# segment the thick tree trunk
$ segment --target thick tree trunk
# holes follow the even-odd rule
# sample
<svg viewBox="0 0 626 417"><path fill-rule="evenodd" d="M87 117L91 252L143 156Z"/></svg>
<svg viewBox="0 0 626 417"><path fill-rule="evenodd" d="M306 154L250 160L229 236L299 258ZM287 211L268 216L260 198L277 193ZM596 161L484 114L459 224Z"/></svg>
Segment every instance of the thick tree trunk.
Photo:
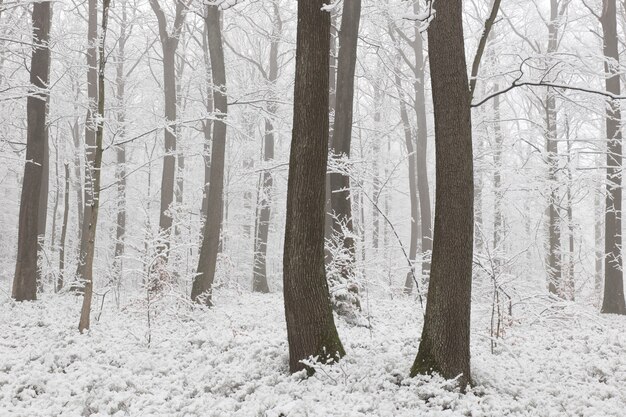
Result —
<svg viewBox="0 0 626 417"><path fill-rule="evenodd" d="M328 12L321 10L325 0L298 1L298 18L294 102L294 113L289 170L283 266L283 287L289 349L289 364L291 373L306 369L311 372L301 361L315 355L323 363L330 358L336 360L345 354L334 323L325 271L324 258L325 179L327 166L329 127L329 84L328 69L329 65L330 17Z"/></svg>
<svg viewBox="0 0 626 417"><path fill-rule="evenodd" d="M217 5L210 5L207 9L205 23L207 27L208 45L210 56L213 85L213 101L217 119L213 123L213 137L211 153L210 176L206 181L209 185L207 213L197 270L197 274L194 279L191 295L192 300L212 306L211 291L215 275L219 247L223 208L225 152L226 146L226 123L227 111L226 78L222 37L220 23L220 11Z"/></svg>
<svg viewBox="0 0 626 417"><path fill-rule="evenodd" d="M48 45L51 21L51 3L47 1L33 4L32 20L33 30L33 44L36 45L32 52L30 78L32 93L27 99L27 136L26 159L20 204L17 256L15 274L12 289L12 296L16 301L37 300L37 284L39 277L39 271L37 263L38 243L38 227L42 173L47 136L46 119L47 113L46 108L47 104L50 61L50 50Z"/></svg>
<svg viewBox="0 0 626 417"><path fill-rule="evenodd" d="M605 214L605 249L604 266L605 274L603 303L601 311L605 313L626 314L626 306L624 296L623 274L621 249L622 243L622 138L620 101L611 99L606 106L607 160ZM606 91L616 96L620 95L621 90L619 72L619 61L618 42L616 24L616 0L603 0L603 9L601 19L603 34L603 48L605 59Z"/></svg>
<svg viewBox="0 0 626 417"><path fill-rule="evenodd" d="M334 157L349 159L352 134L353 110L354 84L361 5L361 0L352 0L344 3L342 14L341 27L339 34L339 52L337 74L336 109L335 118L333 128L331 149ZM339 173L330 173L332 227L332 234L340 237L339 242L347 252L349 259L340 265L342 278L349 279L354 275L355 249L355 244L353 236L344 234L344 227L349 234L354 234L352 211L352 201L350 187L350 176Z"/></svg>
<svg viewBox="0 0 626 417"><path fill-rule="evenodd" d="M269 289L267 277L267 247L271 214L273 179L271 171L268 166L261 174L256 223L253 271L253 291L267 293ZM272 96L276 97L275 84L278 78L278 63L279 41L282 30L282 23L277 2L274 2L274 23L270 50L268 80L272 89ZM277 111L276 103L269 102L268 107L268 116L265 120L265 130L263 159L267 167L274 157L274 127L272 121Z"/></svg>
<svg viewBox="0 0 626 417"><path fill-rule="evenodd" d="M464 47L462 16L462 2L455 0L439 0L436 17L430 24L428 31L429 56L435 123L436 153L436 200L432 265L424 324L418 353L410 374L437 372L446 378L456 378L463 389L471 381L470 368L470 324L473 240L473 168L470 99Z"/></svg>

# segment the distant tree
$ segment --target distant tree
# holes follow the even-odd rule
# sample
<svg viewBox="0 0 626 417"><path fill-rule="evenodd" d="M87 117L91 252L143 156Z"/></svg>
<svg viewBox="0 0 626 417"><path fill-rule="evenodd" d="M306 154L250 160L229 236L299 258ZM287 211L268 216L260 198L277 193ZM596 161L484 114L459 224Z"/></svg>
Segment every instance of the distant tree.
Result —
<svg viewBox="0 0 626 417"><path fill-rule="evenodd" d="M27 134L26 157L20 204L19 225L16 267L12 290L12 297L18 301L37 300L37 284L39 276L38 262L38 227L40 199L44 165L44 155L48 138L46 124L50 62L49 36L51 23L51 1L33 3L32 21L33 31L33 49L31 57L30 77L31 93L27 100Z"/></svg>
<svg viewBox="0 0 626 417"><path fill-rule="evenodd" d="M290 153L283 265L283 287L288 339L290 372L296 372L306 368L311 372L302 361L312 356L318 357L320 361L337 360L345 353L336 329L330 302L325 270L324 253L325 182L328 153L329 121L328 109L329 101L329 74L330 14L322 10L325 0L298 1L298 26L297 30L293 128Z"/></svg>
<svg viewBox="0 0 626 417"><path fill-rule="evenodd" d="M209 5L206 12L205 21L213 84L213 103L216 114L216 119L213 123L213 130L211 152L211 161L209 169L209 178L205 178L205 183L209 184L207 200L207 214L200 251L196 277L194 278L191 295L192 300L212 306L212 296L211 291L215 275L220 240L220 236L224 202L224 176L226 141L226 119L228 110L226 90L226 77L220 17L221 13L218 5Z"/></svg>
<svg viewBox="0 0 626 417"><path fill-rule="evenodd" d="M462 2L455 0L439 0L436 14L428 29L429 60L431 72L431 82L434 107L436 155L436 196L433 251L427 303L421 340L418 353L411 370L411 375L436 372L447 378L458 378L459 386L464 387L471 382L470 367L470 320L473 246L473 166L470 98L465 54L462 13Z"/></svg>

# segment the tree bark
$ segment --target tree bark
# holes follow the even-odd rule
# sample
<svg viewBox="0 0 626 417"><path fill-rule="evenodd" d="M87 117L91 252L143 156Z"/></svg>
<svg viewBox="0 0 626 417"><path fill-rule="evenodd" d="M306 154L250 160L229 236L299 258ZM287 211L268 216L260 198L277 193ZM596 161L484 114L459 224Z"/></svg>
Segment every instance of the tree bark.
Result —
<svg viewBox="0 0 626 417"><path fill-rule="evenodd" d="M93 269L97 226L100 202L100 190L101 172L103 148L105 92L105 70L106 56L104 52L108 20L108 16L110 0L103 0L101 40L99 45L98 76L98 100L96 126L96 142L94 158L93 175L93 198L89 203L91 207L89 211L90 215L89 222L87 228L87 238L85 254L84 285L83 296L83 300L78 328L81 333L90 328L90 317L93 289Z"/></svg>
<svg viewBox="0 0 626 417"><path fill-rule="evenodd" d="M59 245L59 277L55 287L56 292L60 291L63 287L65 279L64 280L65 268L65 254L67 230L68 226L69 208L70 180L70 171L69 164L65 162L65 178L64 201L64 207L61 236Z"/></svg>
<svg viewBox="0 0 626 417"><path fill-rule="evenodd" d="M331 149L333 157L349 159L352 135L354 84L361 5L361 0L352 0L344 3L339 36L339 51L337 73L336 110L333 128ZM354 275L355 249L355 242L352 236L344 234L344 227L350 234L354 234L352 211L352 201L350 187L350 176L340 173L331 173L330 178L332 225L332 233L340 238L339 242L347 252L349 259L340 266L342 278L348 279Z"/></svg>
<svg viewBox="0 0 626 417"><path fill-rule="evenodd" d="M194 278L191 295L192 300L212 306L212 296L211 292L214 279L218 254L223 210L225 153L226 143L226 123L227 111L226 78L222 37L220 22L220 11L217 5L208 5L205 23L207 27L208 45L210 56L213 85L213 101L217 119L213 123L213 138L211 150L210 176L205 182L209 183L209 188L207 200L207 218L204 228L196 277Z"/></svg>
<svg viewBox="0 0 626 417"><path fill-rule="evenodd" d="M603 303L601 309L602 313L626 314L626 306L624 296L623 274L621 249L622 241L622 141L620 101L611 99L606 106L607 160L605 214L605 249L604 266L605 274ZM603 8L600 20L603 32L603 49L605 60L606 91L619 97L621 90L619 71L619 58L616 22L616 0L603 0Z"/></svg>
<svg viewBox="0 0 626 417"><path fill-rule="evenodd" d="M473 195L474 191L470 100L464 45L462 18L462 2L455 0L439 0L436 17L430 24L428 31L429 57L434 108L436 148L436 200L432 265L424 324L418 353L411 370L411 376L421 373L437 372L446 378L457 378L462 389L471 382L470 367L470 323L473 243Z"/></svg>
<svg viewBox="0 0 626 417"><path fill-rule="evenodd" d="M261 174L256 223L253 271L253 291L265 293L270 292L267 278L267 247L271 214L273 179L271 171L268 166ZM282 31L282 23L277 2L273 2L274 20L270 49L268 80L272 89L272 97L277 98L276 83L278 76L278 63L279 42ZM273 120L277 111L277 105L270 101L267 105L269 116L265 118L265 130L263 159L267 167L274 158L274 145L275 145Z"/></svg>
<svg viewBox="0 0 626 417"><path fill-rule="evenodd" d="M345 353L337 332L334 322L325 270L324 255L325 178L327 166L329 127L329 70L330 15L321 9L325 0L298 1L298 24L297 33L293 128L290 154L283 266L283 287L288 339L290 372L296 372L306 368L310 374L313 370L300 361L316 355L320 361L337 360Z"/></svg>
<svg viewBox="0 0 626 417"><path fill-rule="evenodd" d="M50 61L49 37L51 21L51 3L47 1L33 4L32 21L34 46L31 58L30 82L32 93L27 99L27 136L26 159L20 204L19 224L17 254L15 274L12 289L12 296L16 301L37 300L37 284L39 277L39 271L37 263L38 243L38 226L40 202L40 194L42 186L42 174L47 136L46 120Z"/></svg>
<svg viewBox="0 0 626 417"><path fill-rule="evenodd" d="M98 22L97 11L97 0L88 0L88 37L87 60L88 70L87 77L88 103L86 120L85 125L85 151L83 213L82 219L79 258L77 269L77 278L79 281L83 279L85 274L86 250L89 237L88 231L91 218L91 202L94 198L93 193L94 172L96 140L96 117L98 101L98 80L97 57L98 50L97 29ZM71 290L75 291L80 289L81 285L74 285Z"/></svg>

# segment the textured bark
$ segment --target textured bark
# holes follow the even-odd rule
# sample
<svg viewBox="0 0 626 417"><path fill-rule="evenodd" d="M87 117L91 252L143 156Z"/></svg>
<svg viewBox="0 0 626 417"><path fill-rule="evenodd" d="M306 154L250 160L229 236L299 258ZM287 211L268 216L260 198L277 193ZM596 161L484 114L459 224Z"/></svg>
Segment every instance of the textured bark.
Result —
<svg viewBox="0 0 626 417"><path fill-rule="evenodd" d="M300 361L313 356L324 362L331 358L336 360L345 354L334 323L325 271L324 252L325 181L328 153L329 121L328 109L329 99L329 68L330 15L321 9L325 0L298 1L298 19L295 75L293 128L290 155L283 265L283 287L288 339L290 372L296 372L306 368L309 373L313 371Z"/></svg>
<svg viewBox="0 0 626 417"><path fill-rule="evenodd" d="M211 291L214 279L219 248L224 198L224 174L226 139L226 123L227 111L226 78L220 18L221 13L218 6L211 5L207 7L205 22L207 29L208 45L210 56L213 85L213 101L217 119L213 123L213 137L211 153L211 160L209 172L210 176L206 181L209 185L207 201L207 218L204 228L196 277L194 278L191 295L192 300L212 306Z"/></svg>
<svg viewBox="0 0 626 417"><path fill-rule="evenodd" d="M87 240L85 249L84 270L84 280L83 299L80 318L78 328L81 333L90 328L90 317L93 289L93 270L97 225L100 202L100 188L103 145L104 123L103 124L105 99L105 53L104 49L107 29L109 8L110 0L103 0L101 39L99 50L98 71L98 102L97 111L98 117L96 123L96 142L94 152L93 181L93 195L92 199L89 203L90 207L89 213L90 215L88 224L86 228Z"/></svg>
<svg viewBox="0 0 626 417"><path fill-rule="evenodd" d="M605 249L604 266L605 274L603 303L601 311L605 313L626 314L626 308L624 293L621 247L622 243L622 141L620 101L611 99L606 106L607 159L605 215ZM603 32L603 49L605 60L606 91L616 96L620 95L621 89L619 73L619 61L618 42L616 24L616 0L603 0L603 8L600 20Z"/></svg>
<svg viewBox="0 0 626 417"><path fill-rule="evenodd" d="M64 283L65 265L66 239L68 226L69 208L70 180L70 170L69 165L67 162L64 167L65 171L64 207L61 236L59 245L59 277L55 287L55 291L60 291L63 287Z"/></svg>
<svg viewBox="0 0 626 417"><path fill-rule="evenodd" d="M338 158L342 157L349 158L351 145L353 114L354 80L361 6L361 0L353 0L344 3L339 38L339 51L337 73L336 109L333 128L331 149L334 157ZM332 225L332 233L343 238L339 241L349 254L349 259L341 268L341 273L344 278L348 278L354 275L353 271L355 259L355 243L352 236L344 235L344 226L350 234L354 233L352 213L352 202L349 176L339 173L331 173L330 178Z"/></svg>
<svg viewBox="0 0 626 417"><path fill-rule="evenodd" d="M470 367L470 325L473 236L473 168L470 99L464 47L462 19L462 2L455 0L439 0L437 14L428 29L429 57L434 108L436 149L436 200L432 265L424 324L418 353L410 374L437 372L446 378L457 378L462 389L471 382Z"/></svg>
<svg viewBox="0 0 626 417"><path fill-rule="evenodd" d="M267 247L271 214L273 183L273 177L270 169L266 169L261 174L256 223L253 271L253 291L265 293L269 292L269 287L267 279ZM275 84L278 78L278 63L279 42L282 31L282 23L277 2L273 2L274 22L270 48L269 67L267 81L271 84L273 98L276 98ZM275 134L272 121L277 111L277 105L271 102L267 104L269 117L265 117L265 131L263 153L263 159L267 165L274 157Z"/></svg>
<svg viewBox="0 0 626 417"><path fill-rule="evenodd" d="M80 242L79 259L76 276L79 281L84 279L85 269L85 260L87 243L89 238L89 226L91 218L91 206L90 202L93 201L93 190L95 157L96 137L96 118L98 98L98 84L97 55L98 51L97 38L97 26L98 22L97 11L97 0L88 0L88 35L87 62L88 68L87 77L88 103L86 120L85 125L85 151L83 211L80 235L81 237ZM73 291L81 289L79 284L72 287Z"/></svg>
<svg viewBox="0 0 626 417"><path fill-rule="evenodd" d="M44 156L47 139L46 118L47 114L46 107L47 103L50 61L50 50L48 46L51 17L51 3L47 2L33 3L32 20L34 46L31 58L30 82L32 93L27 99L27 135L26 158L20 204L18 240L16 266L14 279L12 287L12 296L16 301L36 300L37 294L37 282L39 278L39 271L37 263L38 243L38 225Z"/></svg>

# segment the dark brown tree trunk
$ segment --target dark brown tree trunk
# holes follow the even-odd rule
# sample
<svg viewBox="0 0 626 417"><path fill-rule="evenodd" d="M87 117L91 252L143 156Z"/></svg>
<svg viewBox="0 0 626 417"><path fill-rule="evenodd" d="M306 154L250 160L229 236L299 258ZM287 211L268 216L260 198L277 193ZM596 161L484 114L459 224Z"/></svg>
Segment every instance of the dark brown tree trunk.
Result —
<svg viewBox="0 0 626 417"><path fill-rule="evenodd" d="M30 81L32 93L27 99L27 138L26 157L20 206L17 256L15 274L12 289L12 296L16 301L37 300L37 284L39 277L39 271L37 263L38 243L38 225L40 201L40 195L42 184L42 173L47 136L46 120L50 61L50 50L48 45L51 21L51 3L47 1L33 4L32 18L34 47L31 59Z"/></svg>
<svg viewBox="0 0 626 417"><path fill-rule="evenodd" d="M103 0L101 38L99 47L98 72L98 98L96 130L96 141L93 171L93 196L90 202L90 216L87 228L87 241L85 253L84 285L83 296L83 300L78 328L81 333L90 328L90 317L93 289L93 272L97 226L100 202L100 186L103 148L105 92L105 71L106 55L104 50L105 46L108 18L110 0Z"/></svg>
<svg viewBox="0 0 626 417"><path fill-rule="evenodd" d="M196 276L194 280L191 295L192 300L212 306L211 291L214 280L219 247L223 208L225 152L226 144L226 124L227 110L226 79L223 46L220 22L220 11L217 5L209 5L207 9L205 23L207 27L208 45L210 56L213 85L213 101L217 119L213 123L213 137L211 153L210 176L206 181L209 185L207 215L200 252Z"/></svg>
<svg viewBox="0 0 626 417"><path fill-rule="evenodd" d="M84 279L85 271L85 262L86 250L89 237L88 231L91 218L91 203L94 199L93 194L94 171L96 140L96 117L98 101L98 80L97 57L98 50L97 29L97 24L98 20L97 15L97 0L88 0L88 38L87 59L88 71L87 75L88 105L85 126L85 152L83 214L82 219L79 258L77 269L77 278L79 281ZM81 289L79 284L72 287L73 291Z"/></svg>
<svg viewBox="0 0 626 417"><path fill-rule="evenodd" d="M271 214L273 179L271 171L268 166L261 174L256 223L253 271L253 291L265 293L270 292L267 278L267 247ZM282 23L277 2L273 2L274 22L270 50L268 80L272 89L272 97L277 98L275 83L278 78L278 63L279 42L282 31ZM277 105L271 101L268 105L268 116L265 120L264 152L263 157L266 167L274 158L274 133L273 118L277 113Z"/></svg>
<svg viewBox="0 0 626 417"><path fill-rule="evenodd" d="M42 176L40 193L39 197L40 201L39 205L38 222L38 237L41 249L44 249L48 212L49 177L50 164L49 159L50 152L48 140L45 141L44 156L42 170ZM48 129L46 125L46 139L48 136ZM48 110L46 104L46 112Z"/></svg>
<svg viewBox="0 0 626 417"><path fill-rule="evenodd" d="M605 275L602 313L626 314L626 306L624 296L623 274L621 249L622 243L622 138L620 101L611 99L606 106L607 160L605 214L605 248L604 265ZM619 61L618 42L616 24L616 0L603 0L603 8L601 18L603 33L603 48L605 59L606 91L616 96L620 95L621 90L619 72Z"/></svg>
<svg viewBox="0 0 626 417"><path fill-rule="evenodd" d="M68 226L69 208L70 180L70 171L69 164L65 162L65 178L64 201L64 207L62 227L59 250L59 277L55 287L56 292L60 291L63 287L65 279L64 280L65 268L65 257L66 239Z"/></svg>
<svg viewBox="0 0 626 417"><path fill-rule="evenodd" d="M328 12L321 10L325 0L298 1L298 19L295 74L293 131L290 154L283 264L284 298L289 348L289 364L291 373L306 369L311 372L301 361L315 355L323 362L330 358L336 360L345 354L334 323L325 271L324 252L325 182L328 153L329 121L329 82L328 71L329 63L330 19Z"/></svg>
<svg viewBox="0 0 626 417"><path fill-rule="evenodd" d="M333 128L331 150L335 158L349 158L352 135L354 82L357 53L357 48L361 6L361 0L353 0L344 3L339 38L339 51L337 73L336 109ZM349 234L354 234L352 211L352 201L350 189L350 176L340 173L330 173L330 180L332 224L332 233L336 236L340 237L339 242L347 252L349 259L340 265L342 278L348 279L354 275L355 249L355 244L353 236L344 234L344 227Z"/></svg>
<svg viewBox="0 0 626 417"><path fill-rule="evenodd" d="M430 24L428 31L429 57L434 108L436 149L436 199L432 265L424 323L418 354L411 369L411 375L436 372L447 378L457 378L462 389L471 382L470 367L470 324L473 240L473 168L470 99L464 47L462 16L462 2L455 0L439 0L436 17Z"/></svg>

